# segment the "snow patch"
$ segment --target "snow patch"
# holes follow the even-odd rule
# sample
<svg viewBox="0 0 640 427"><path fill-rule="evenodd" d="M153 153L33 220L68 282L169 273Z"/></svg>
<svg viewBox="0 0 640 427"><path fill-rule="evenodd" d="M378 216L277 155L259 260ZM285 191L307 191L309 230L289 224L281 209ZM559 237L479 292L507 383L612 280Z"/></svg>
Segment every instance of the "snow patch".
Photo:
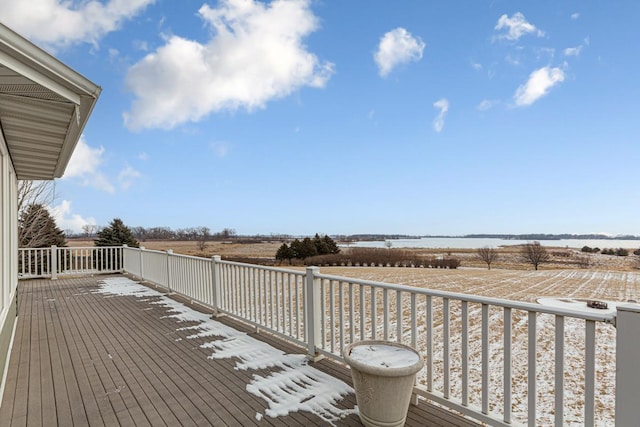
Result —
<svg viewBox="0 0 640 427"><path fill-rule="evenodd" d="M138 298L153 298L151 304L159 305L170 313L162 318L172 318L179 322L197 322L196 326L179 327L176 331L194 330L196 333L186 337L190 339L210 337L218 338L200 346L214 350L208 359L219 359L238 358L235 369L244 370L272 369L268 376L253 375L253 380L245 387L248 392L265 400L269 407L264 413L271 417L285 416L291 412L305 411L313 413L332 426L341 419L357 412L357 408L349 409L338 408L337 404L344 396L354 393L353 389L345 383L308 365L305 355L287 354L228 326L211 319L209 315L195 311L184 305L167 297L163 294L122 277L106 278L100 282L100 288L93 292L113 296L134 296ZM264 415L256 412L256 420L260 421Z"/></svg>
<svg viewBox="0 0 640 427"><path fill-rule="evenodd" d="M569 309L580 311L586 313L609 314L613 314L616 312L619 302L609 301L602 301L607 303L608 308L604 309L591 308L587 306L587 299L565 298L538 298L537 301L539 304L551 307Z"/></svg>
<svg viewBox="0 0 640 427"><path fill-rule="evenodd" d="M412 351L396 346L380 344L372 345L360 345L354 346L351 350L350 355L352 359L361 363L371 366L382 366L390 368L401 368L415 365L419 360L418 354Z"/></svg>

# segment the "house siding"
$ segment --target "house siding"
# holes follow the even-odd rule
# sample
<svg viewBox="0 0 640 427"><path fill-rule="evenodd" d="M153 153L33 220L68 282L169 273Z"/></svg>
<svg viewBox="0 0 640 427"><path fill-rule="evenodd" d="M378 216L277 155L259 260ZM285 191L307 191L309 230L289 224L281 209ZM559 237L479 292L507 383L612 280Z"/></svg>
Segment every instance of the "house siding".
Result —
<svg viewBox="0 0 640 427"><path fill-rule="evenodd" d="M17 314L16 294L17 286L17 259L18 249L17 226L17 181L16 176L3 135L0 132L0 377L2 381L0 388L1 394L6 374L6 367L13 336L13 332Z"/></svg>

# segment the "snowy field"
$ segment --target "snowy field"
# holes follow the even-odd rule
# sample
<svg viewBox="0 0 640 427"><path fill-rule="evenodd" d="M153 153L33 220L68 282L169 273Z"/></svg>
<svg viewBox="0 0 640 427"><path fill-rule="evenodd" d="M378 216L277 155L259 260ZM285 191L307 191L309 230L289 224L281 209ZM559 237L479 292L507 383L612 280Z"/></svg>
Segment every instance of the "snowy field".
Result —
<svg viewBox="0 0 640 427"><path fill-rule="evenodd" d="M468 269L450 270L393 268L335 268L321 268L321 273L397 284L534 303L539 302L549 305L565 305L568 309L587 304L580 299L595 299L608 301L611 308L616 303L640 298L640 274L635 272L576 270L525 271ZM564 409L565 425L584 425L584 351L585 321L567 318L565 322L565 376ZM613 425L615 394L615 327L598 323L596 327L596 426ZM553 425L555 320L554 316L539 314L537 322L537 379L538 418L540 425ZM513 417L520 422L527 422L527 379L528 321L526 312L514 310L512 314L512 361ZM502 412L503 386L503 309L492 307L490 311L490 410L500 416ZM481 306L469 304L469 325L470 403L479 407L481 384ZM451 396L460 398L462 392L461 375L461 311L459 302L450 302L450 354ZM441 304L434 299L434 389L442 389L443 373L443 333ZM418 349L425 354L427 338L424 314L418 317ZM418 301L416 313L425 313L425 303ZM426 371L419 373L420 383L427 384ZM403 312L409 309L407 297L403 301ZM395 298L391 295L390 307L395 307ZM390 338L395 340L395 334L391 330Z"/></svg>

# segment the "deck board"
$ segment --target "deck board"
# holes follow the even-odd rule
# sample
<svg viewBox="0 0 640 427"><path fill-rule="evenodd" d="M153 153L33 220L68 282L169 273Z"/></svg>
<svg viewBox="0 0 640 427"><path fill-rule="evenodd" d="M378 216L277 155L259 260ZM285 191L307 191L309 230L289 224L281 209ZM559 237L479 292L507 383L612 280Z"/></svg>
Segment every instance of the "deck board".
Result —
<svg viewBox="0 0 640 427"><path fill-rule="evenodd" d="M246 387L256 375L268 376L269 370L237 370L233 359L212 360L207 358L211 351L200 347L211 338L186 339L194 330L176 330L176 319L168 318L166 308L132 297L113 297L93 293L101 277L63 278L57 281L39 280L21 281L19 285L19 315L0 414L0 425L5 426L221 426L301 426L324 425L323 421L314 414L302 411L275 418L263 416L259 421L255 414L264 414L267 407L265 401L247 392ZM408 426L452 426L470 427L479 425L434 405L422 403L411 407L407 421ZM301 348L227 318L217 319L287 353L304 353ZM348 368L329 360L324 360L313 364L319 369L351 384ZM352 415L336 423L341 426L362 426L357 416ZM355 395L348 395L339 403L342 408L354 408ZM179 326L191 326L187 321Z"/></svg>

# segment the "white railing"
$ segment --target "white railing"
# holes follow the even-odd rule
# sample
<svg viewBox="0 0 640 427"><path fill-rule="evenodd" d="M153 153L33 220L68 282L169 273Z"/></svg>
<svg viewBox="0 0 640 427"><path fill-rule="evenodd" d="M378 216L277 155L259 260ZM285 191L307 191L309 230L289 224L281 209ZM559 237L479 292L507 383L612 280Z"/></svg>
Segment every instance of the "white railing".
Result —
<svg viewBox="0 0 640 427"><path fill-rule="evenodd" d="M19 248L18 257L18 277L22 279L48 277L56 280L58 276L102 273L113 273L123 271L123 247L60 247L52 246L48 248Z"/></svg>
<svg viewBox="0 0 640 427"><path fill-rule="evenodd" d="M499 426L524 425L612 425L614 403L616 426L633 426L640 417L637 398L640 387L640 307L634 304L618 306L618 313L590 313L525 303L326 275L314 266L300 271L223 261L217 256L207 259L157 251L124 247L121 252L124 271L211 308L216 315L229 315L306 347L309 359L325 356L342 361L341 351L350 343L366 339L391 340L411 345L425 356L426 367L419 375L415 393L490 425ZM617 343L616 348L601 349L597 343L610 344L612 339ZM38 256L45 261L47 252L27 254L22 256Z"/></svg>
<svg viewBox="0 0 640 427"><path fill-rule="evenodd" d="M506 300L461 294L326 275L314 270L315 287L320 289L319 298L314 301L320 313L319 320L320 330L314 345L321 353L331 357L341 354L346 345L358 340L379 339L400 342L414 347L425 356L426 366L415 389L416 393L490 425L504 426L524 424L565 426L566 392L574 395L583 390L581 399L573 399L582 407L580 425L593 426L596 420L607 421L597 417L595 412L596 356L596 323L615 323L615 314L594 314ZM580 366L580 373L567 370L564 361L568 354L575 358L575 352L583 353L573 365ZM581 330L581 342L575 343L576 334L567 336L564 326L569 323L573 331ZM553 389L553 394L538 398L539 393L546 394ZM553 369L552 375L541 369ZM574 423L577 415L573 412L571 419Z"/></svg>

